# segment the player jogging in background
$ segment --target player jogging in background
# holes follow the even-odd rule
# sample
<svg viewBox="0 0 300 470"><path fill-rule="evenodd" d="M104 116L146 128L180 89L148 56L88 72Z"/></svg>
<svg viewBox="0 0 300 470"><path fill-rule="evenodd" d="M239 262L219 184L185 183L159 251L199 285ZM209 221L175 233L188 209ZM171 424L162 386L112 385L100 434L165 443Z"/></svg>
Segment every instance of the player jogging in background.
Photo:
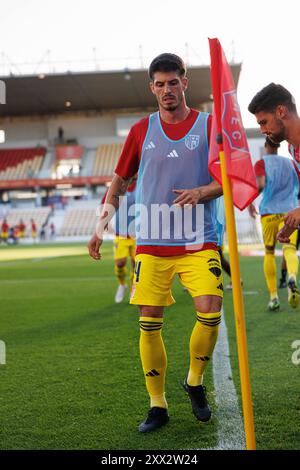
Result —
<svg viewBox="0 0 300 470"><path fill-rule="evenodd" d="M51 239L54 239L55 237L55 226L53 222L50 224L50 235Z"/></svg>
<svg viewBox="0 0 300 470"><path fill-rule="evenodd" d="M220 257L221 263L222 268L231 280L231 270L229 261L225 258L223 253L224 247L223 247L225 228L226 223L225 218L224 197L222 196L218 198L217 197L216 201L216 212L215 221L218 240L217 244ZM232 284L230 279L230 283L226 287L227 291L232 289Z"/></svg>
<svg viewBox="0 0 300 470"><path fill-rule="evenodd" d="M35 222L34 219L31 219L31 236L34 242L36 242L37 236L37 227Z"/></svg>
<svg viewBox="0 0 300 470"><path fill-rule="evenodd" d="M261 132L267 136L273 143L279 143L285 140L289 143L289 150L295 163L298 174L300 171L300 118L297 112L295 100L291 93L280 84L270 83L255 95L248 106L248 110L255 115L257 122L260 126ZM286 214L283 227L280 231L277 238L280 242L284 243L288 242L291 234L300 227L300 206Z"/></svg>
<svg viewBox="0 0 300 470"><path fill-rule="evenodd" d="M115 217L114 226L115 237L113 243L114 251L115 273L118 280L119 284L115 297L115 302L120 303L124 300L125 294L128 287L126 280L127 278L127 258L129 257L131 263L130 280L130 291L132 287L134 272L135 254L136 246L135 242L134 217L130 213L132 212L131 208L135 203L135 192L136 180L128 188L126 194L125 194ZM106 192L100 204L104 204L107 193Z"/></svg>
<svg viewBox="0 0 300 470"><path fill-rule="evenodd" d="M1 230L1 241L5 242L6 243L8 242L9 232L9 226L6 219L4 219L2 223Z"/></svg>
<svg viewBox="0 0 300 470"><path fill-rule="evenodd" d="M264 272L270 296L270 300L268 304L268 310L273 311L279 309L280 305L277 289L275 253L276 236L284 224L284 217L287 212L297 207L298 203L299 181L298 175L292 160L281 156L277 155L277 150L280 145L272 142L267 136L265 143L265 147L266 155L256 163L254 167L257 179L258 188L262 195L262 199L259 207L265 248L264 265ZM297 287L298 261L296 251L297 235L297 231L290 236L290 243L283 244L283 256L286 261L288 277L288 302L294 308L298 306L299 300L299 292ZM249 212L253 216L253 209Z"/></svg>
<svg viewBox="0 0 300 470"><path fill-rule="evenodd" d="M23 221L24 220L20 219L19 226L19 237L20 239L24 239L25 235L26 226Z"/></svg>
<svg viewBox="0 0 300 470"><path fill-rule="evenodd" d="M207 401L203 380L205 368L212 356L220 325L223 289L220 259L217 249L217 236L214 224L215 214L215 198L222 194L222 189L211 177L208 170L208 156L211 116L188 107L185 100L185 94L188 84L185 65L180 57L167 53L154 58L149 68L150 88L158 103L159 111L141 120L132 127L124 145L97 229L88 245L90 256L97 260L101 258L99 251L102 241L102 233L109 217L109 204L117 209L120 196L125 194L131 178L138 173L136 192L136 239L137 245L134 282L131 303L139 306L140 316L140 354L146 385L150 400L150 409L146 418L139 426L139 431L143 433L155 430L169 422L168 405L165 395L165 381L167 365L167 357L162 335L164 309L175 302L170 288L176 274L192 296L196 313L196 322L190 338L190 363L183 386L190 399L193 412L197 420L205 422L210 419L211 411ZM192 223L188 229L184 229L183 222L189 219Z"/></svg>

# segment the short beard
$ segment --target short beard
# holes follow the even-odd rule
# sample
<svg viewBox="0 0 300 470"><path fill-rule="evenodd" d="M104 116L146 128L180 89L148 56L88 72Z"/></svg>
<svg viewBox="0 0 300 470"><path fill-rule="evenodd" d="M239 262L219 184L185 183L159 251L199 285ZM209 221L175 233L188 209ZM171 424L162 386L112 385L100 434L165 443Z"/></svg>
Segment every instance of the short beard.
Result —
<svg viewBox="0 0 300 470"><path fill-rule="evenodd" d="M182 101L183 100L179 98L178 102L168 105L169 104L164 104L164 102L161 103L162 108L167 111L175 111L180 105Z"/></svg>
<svg viewBox="0 0 300 470"><path fill-rule="evenodd" d="M169 111L174 111L178 108L179 104L180 103L175 103L177 104L167 105L161 104L163 105L161 105L164 110Z"/></svg>
<svg viewBox="0 0 300 470"><path fill-rule="evenodd" d="M276 119L276 122L278 126L280 129L276 134L272 134L272 136L268 136L272 142L278 144L285 140L286 140L286 132L285 128L280 119Z"/></svg>

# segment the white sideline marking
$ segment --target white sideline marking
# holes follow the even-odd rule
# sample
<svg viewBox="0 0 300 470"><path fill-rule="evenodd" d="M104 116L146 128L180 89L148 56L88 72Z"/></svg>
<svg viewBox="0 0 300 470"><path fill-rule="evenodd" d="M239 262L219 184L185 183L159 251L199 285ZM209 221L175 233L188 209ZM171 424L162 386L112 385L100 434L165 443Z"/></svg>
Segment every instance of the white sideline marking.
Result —
<svg viewBox="0 0 300 470"><path fill-rule="evenodd" d="M5 365L6 363L6 346L4 341L0 340L0 365Z"/></svg>
<svg viewBox="0 0 300 470"><path fill-rule="evenodd" d="M240 450L245 450L246 446L245 441L244 427L239 407L238 399L232 377L232 371L230 363L230 356L227 332L224 316L223 314L220 326L218 339L213 356L213 376L216 395L216 402L218 409L215 414L218 421L218 445L213 450L227 450L231 449Z"/></svg>

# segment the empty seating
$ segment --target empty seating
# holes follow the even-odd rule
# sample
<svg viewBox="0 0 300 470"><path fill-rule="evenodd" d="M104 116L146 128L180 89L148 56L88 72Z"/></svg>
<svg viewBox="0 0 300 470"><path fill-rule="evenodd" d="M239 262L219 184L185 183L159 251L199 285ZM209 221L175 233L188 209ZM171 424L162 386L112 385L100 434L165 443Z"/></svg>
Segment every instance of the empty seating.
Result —
<svg viewBox="0 0 300 470"><path fill-rule="evenodd" d="M42 165L44 157L45 157L46 149L42 147L38 148L16 149L0 149L0 180L16 180L37 177Z"/></svg>
<svg viewBox="0 0 300 470"><path fill-rule="evenodd" d="M96 212L96 207L90 208L72 208L67 210L62 227L60 231L60 235L65 236L78 236L91 235L95 230L96 223L97 219Z"/></svg>
<svg viewBox="0 0 300 470"><path fill-rule="evenodd" d="M43 208L23 209L12 209L7 213L6 218L9 227L13 227L19 225L21 218L26 226L25 232L25 236L31 236L31 219L33 219L37 227L38 233L42 226L47 220L51 211L50 207L41 207Z"/></svg>
<svg viewBox="0 0 300 470"><path fill-rule="evenodd" d="M103 144L98 147L93 168L93 176L111 176L114 174L114 170L117 163L122 150L123 144L121 143L117 143L113 144Z"/></svg>

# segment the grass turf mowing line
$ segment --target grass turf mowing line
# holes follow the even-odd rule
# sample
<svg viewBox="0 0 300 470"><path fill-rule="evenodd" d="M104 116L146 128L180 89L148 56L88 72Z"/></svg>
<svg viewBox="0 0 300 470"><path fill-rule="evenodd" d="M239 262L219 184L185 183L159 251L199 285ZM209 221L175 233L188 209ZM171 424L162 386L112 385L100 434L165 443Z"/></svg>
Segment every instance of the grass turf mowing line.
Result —
<svg viewBox="0 0 300 470"><path fill-rule="evenodd" d="M55 258L36 263L25 261L0 268L0 279L36 279L36 283L0 284L1 307L1 339L5 341L7 349L7 364L0 367L0 404L1 414L0 449L174 449L215 447L216 443L216 419L205 425L198 423L192 415L189 400L181 386L188 367L188 342L195 320L192 301L177 282L174 290L178 303L166 311L164 336L169 362L167 377L167 395L171 419L169 425L154 433L145 436L137 432L137 426L144 418L149 406L149 401L145 388L138 350L138 316L136 307L126 305L116 305L113 301L117 283L112 281L109 285L96 277L112 277L113 269L110 244L109 251L101 263L94 262L85 256ZM213 408L213 392L211 368L209 366L205 381L209 392L208 396ZM92 277L91 282L72 282L81 277Z"/></svg>
<svg viewBox="0 0 300 470"><path fill-rule="evenodd" d="M84 255L87 253L87 249L85 245L73 243L74 244L42 244L22 245L10 245L6 246L0 245L0 263L15 260L23 260L34 259L43 260L43 258L50 258L70 256ZM102 246L102 253L104 254L110 252L111 243L105 241Z"/></svg>
<svg viewBox="0 0 300 470"><path fill-rule="evenodd" d="M244 297L249 359L257 449L300 449L300 366L293 365L291 358L293 351L291 345L293 341L300 338L300 313L299 308L293 309L288 305L286 289L279 289L280 305L280 310L276 312L268 312L267 305L269 298L263 272L263 257L241 257L241 274L244 281L244 289L248 291L257 291L256 295ZM232 368L237 391L240 395L240 382L237 358L235 326L232 310L232 294L228 293L225 297L224 306L226 321L228 329ZM279 279L281 258L277 258L277 276Z"/></svg>

